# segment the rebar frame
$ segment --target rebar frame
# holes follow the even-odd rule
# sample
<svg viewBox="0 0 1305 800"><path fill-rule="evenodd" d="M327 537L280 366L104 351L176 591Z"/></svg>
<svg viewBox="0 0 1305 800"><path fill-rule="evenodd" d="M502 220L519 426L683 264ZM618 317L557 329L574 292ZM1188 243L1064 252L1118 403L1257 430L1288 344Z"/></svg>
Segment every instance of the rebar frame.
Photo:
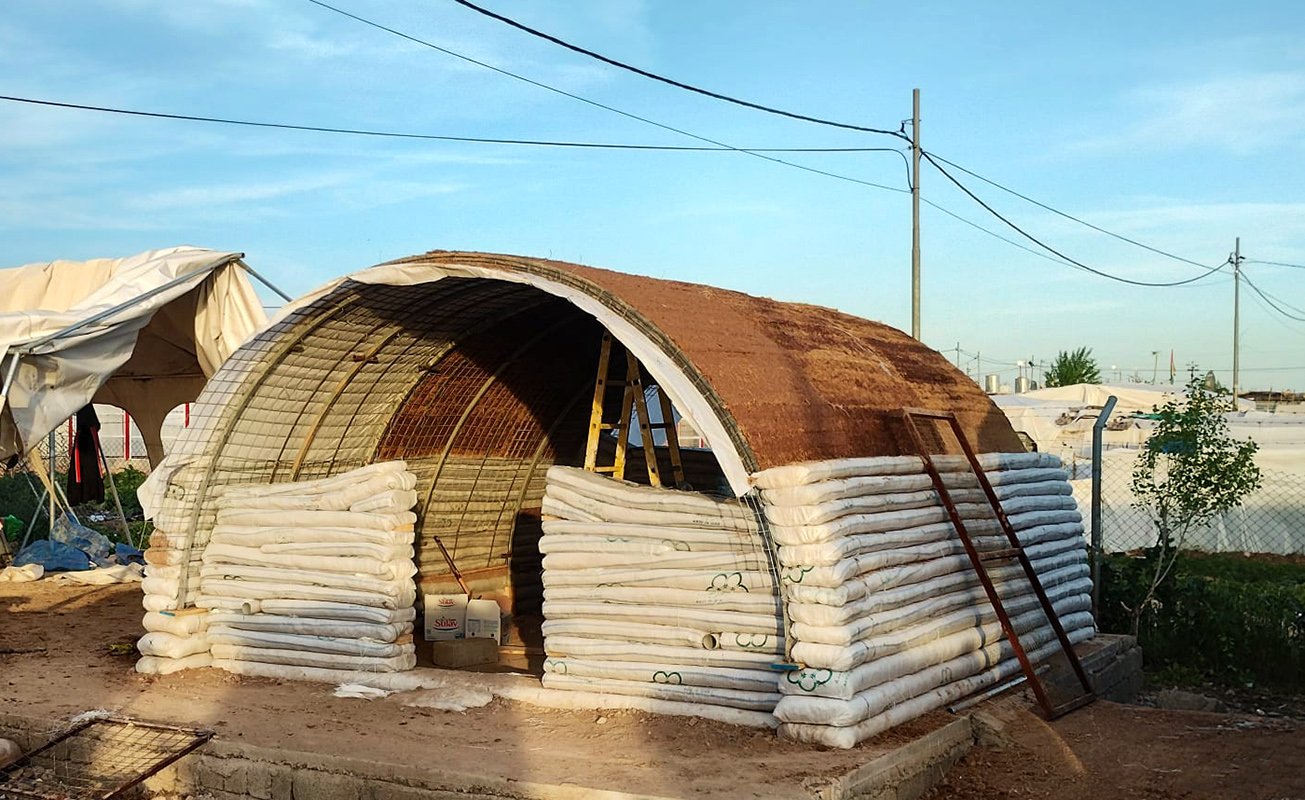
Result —
<svg viewBox="0 0 1305 800"><path fill-rule="evenodd" d="M211 731L112 717L94 717L77 723L0 771L0 798L31 798L37 800L113 800L204 744L215 734ZM36 778L25 777L25 771L40 771Z"/></svg>

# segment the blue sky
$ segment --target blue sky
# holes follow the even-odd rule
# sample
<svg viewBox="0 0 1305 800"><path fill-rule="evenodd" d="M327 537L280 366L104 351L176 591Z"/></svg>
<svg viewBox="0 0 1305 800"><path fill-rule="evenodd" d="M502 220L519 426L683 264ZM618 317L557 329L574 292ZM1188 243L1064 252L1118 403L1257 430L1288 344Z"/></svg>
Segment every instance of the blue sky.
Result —
<svg viewBox="0 0 1305 800"><path fill-rule="evenodd" d="M912 87L923 90L923 144L929 150L1096 225L1210 266L1226 260L1238 235L1246 259L1305 264L1305 13L1293 2L1096 3L642 2L635 0L482 0L489 8L621 60L720 92L816 116L894 130L909 115ZM544 256L831 306L909 330L910 196L802 172L737 153L622 153L388 140L126 118L0 102L0 264L118 255L182 243L244 251L252 265L294 295L337 275L427 249L468 249ZM464 136L691 145L696 141L554 94L359 24L304 0L64 0L10 0L0 21L0 94L169 113ZM1090 346L1107 374L1150 376L1157 350L1162 378L1172 349L1181 375L1192 360L1230 379L1233 282L1223 274L1180 288L1133 288L1036 257L924 207L924 340L953 358L956 344L1011 380L1016 360L1049 360L1059 350ZM348 11L543 83L737 147L893 147L897 140L785 120L658 85L529 37L445 0L334 0ZM1093 267L1141 281L1181 280L1200 271L1102 235L960 175L999 210L1049 244ZM1305 325L1271 312L1242 286L1243 387L1305 389ZM904 160L894 152L790 156L808 166L904 190ZM1012 233L927 167L920 182L925 198L1005 236ZM1305 270L1247 263L1245 272L1261 289L1305 309Z"/></svg>

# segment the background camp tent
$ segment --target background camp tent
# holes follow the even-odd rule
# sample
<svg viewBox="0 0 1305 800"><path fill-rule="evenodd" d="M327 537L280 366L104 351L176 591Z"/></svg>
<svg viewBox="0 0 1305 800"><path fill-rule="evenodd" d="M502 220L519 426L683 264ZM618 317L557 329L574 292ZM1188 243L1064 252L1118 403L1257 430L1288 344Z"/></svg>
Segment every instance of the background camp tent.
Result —
<svg viewBox="0 0 1305 800"><path fill-rule="evenodd" d="M196 398L207 380L237 347L268 322L239 254L184 246L151 251L125 258L39 263L0 270L0 374L4 386L0 422L0 459L25 452L89 402L121 406L136 421L153 465L163 458L160 426L170 409Z"/></svg>

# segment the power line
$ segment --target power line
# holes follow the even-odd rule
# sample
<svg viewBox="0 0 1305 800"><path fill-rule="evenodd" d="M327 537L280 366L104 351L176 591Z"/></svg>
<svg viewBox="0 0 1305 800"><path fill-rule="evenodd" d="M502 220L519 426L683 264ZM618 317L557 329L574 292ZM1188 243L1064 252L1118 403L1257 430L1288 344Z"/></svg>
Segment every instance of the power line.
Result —
<svg viewBox="0 0 1305 800"><path fill-rule="evenodd" d="M994 187L1050 212L1116 239L1174 260L1207 270L1210 266L1152 246L1096 225L1023 194L934 153L934 158Z"/></svg>
<svg viewBox="0 0 1305 800"><path fill-rule="evenodd" d="M574 52L602 62L611 66L687 91L736 105L796 120L849 130L893 136L909 142L910 138L900 131L873 128L830 120L787 111L734 97L681 82L614 59L571 43L464 0L452 0L457 3L477 13Z"/></svg>
<svg viewBox="0 0 1305 800"><path fill-rule="evenodd" d="M1054 257L1042 251L1036 250L998 233L984 226L954 212L927 198L922 197L921 201L927 205L964 224L990 236L1029 253L1033 255L1063 266L1074 266L1068 262Z"/></svg>
<svg viewBox="0 0 1305 800"><path fill-rule="evenodd" d="M650 151L690 152L787 152L818 153L898 151L892 148L737 148L725 146L678 146L523 139L508 139L443 135L319 126L135 110L12 96L0 95L0 100L42 106L166 120L199 122L239 126L374 137L442 141L469 143L568 148Z"/></svg>
<svg viewBox="0 0 1305 800"><path fill-rule="evenodd" d="M1156 287L1171 287L1189 284L1207 277L1223 269L1227 262L1218 265L1195 277L1178 281L1166 282L1154 282L1142 281L1121 277L1089 266L1070 257L1041 241L1018 226L979 197L937 162L928 152L921 154L952 183L978 204L1002 222L1028 240L1076 268L1119 282L1137 286Z"/></svg>
<svg viewBox="0 0 1305 800"><path fill-rule="evenodd" d="M1197 281L1221 269L1227 262L1213 267L1158 248L1096 225L1023 194L943 157L924 154L944 175L988 210L1026 238L1056 255L1058 260L1013 241L956 214L930 201L925 201L932 207L970 226L1010 244L1055 262L1076 267L1110 279L1141 286L1179 286ZM1002 216L963 186L934 161L935 158L988 184L1050 212L1121 241L1171 259L1207 270L1201 275L1189 280L1174 282L1144 282L1118 277L1087 266L1058 252L1031 236ZM729 103L793 119L845 129L893 136L911 142L903 132L872 128L808 116L744 100L685 83L620 61L564 40L466 0L452 1L479 14L566 49L620 69L684 90ZM1304 269L1305 265L1259 262ZM321 5L320 0L309 0Z"/></svg>
<svg viewBox="0 0 1305 800"><path fill-rule="evenodd" d="M544 83L476 59L336 7L320 0L306 0L315 5L373 28L528 84L612 113L706 143L795 169L869 187L900 193L910 193L908 190L867 181L795 163L761 153L740 148L629 112Z"/></svg>
<svg viewBox="0 0 1305 800"><path fill-rule="evenodd" d="M1285 330L1298 335L1302 333L1302 329L1294 325L1290 322L1280 317L1270 305L1252 293L1251 298L1266 314L1271 321L1280 326Z"/></svg>
<svg viewBox="0 0 1305 800"><path fill-rule="evenodd" d="M1305 312L1286 302L1271 295L1258 287L1244 272L1241 277L1252 289L1258 295L1273 308L1281 314L1293 320L1301 322L1305 322ZM1281 306L1285 306L1304 315L1298 316L1288 311Z"/></svg>
<svg viewBox="0 0 1305 800"><path fill-rule="evenodd" d="M1299 269L1305 269L1305 265L1291 263L1268 261L1245 259L1243 263L1264 265L1281 267Z"/></svg>
<svg viewBox="0 0 1305 800"><path fill-rule="evenodd" d="M994 231L989 228L952 211L945 207L927 198L922 197L921 202L950 217L989 236L999 240L1009 245L1025 251L1035 256L1059 265L1077 268L1074 264L1030 247ZM1222 282L1231 282L1233 277L1229 276Z"/></svg>

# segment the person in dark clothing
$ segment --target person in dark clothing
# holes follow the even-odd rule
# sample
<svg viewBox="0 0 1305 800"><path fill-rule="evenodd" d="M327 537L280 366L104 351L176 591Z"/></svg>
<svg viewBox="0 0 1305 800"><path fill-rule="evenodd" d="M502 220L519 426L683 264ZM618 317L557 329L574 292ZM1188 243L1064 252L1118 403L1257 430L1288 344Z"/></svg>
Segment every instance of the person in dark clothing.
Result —
<svg viewBox="0 0 1305 800"><path fill-rule="evenodd" d="M89 502L102 502L105 498L105 486L100 467L99 436L100 423L92 405L88 405L77 412L75 442L67 475L67 487L68 501L73 505Z"/></svg>

